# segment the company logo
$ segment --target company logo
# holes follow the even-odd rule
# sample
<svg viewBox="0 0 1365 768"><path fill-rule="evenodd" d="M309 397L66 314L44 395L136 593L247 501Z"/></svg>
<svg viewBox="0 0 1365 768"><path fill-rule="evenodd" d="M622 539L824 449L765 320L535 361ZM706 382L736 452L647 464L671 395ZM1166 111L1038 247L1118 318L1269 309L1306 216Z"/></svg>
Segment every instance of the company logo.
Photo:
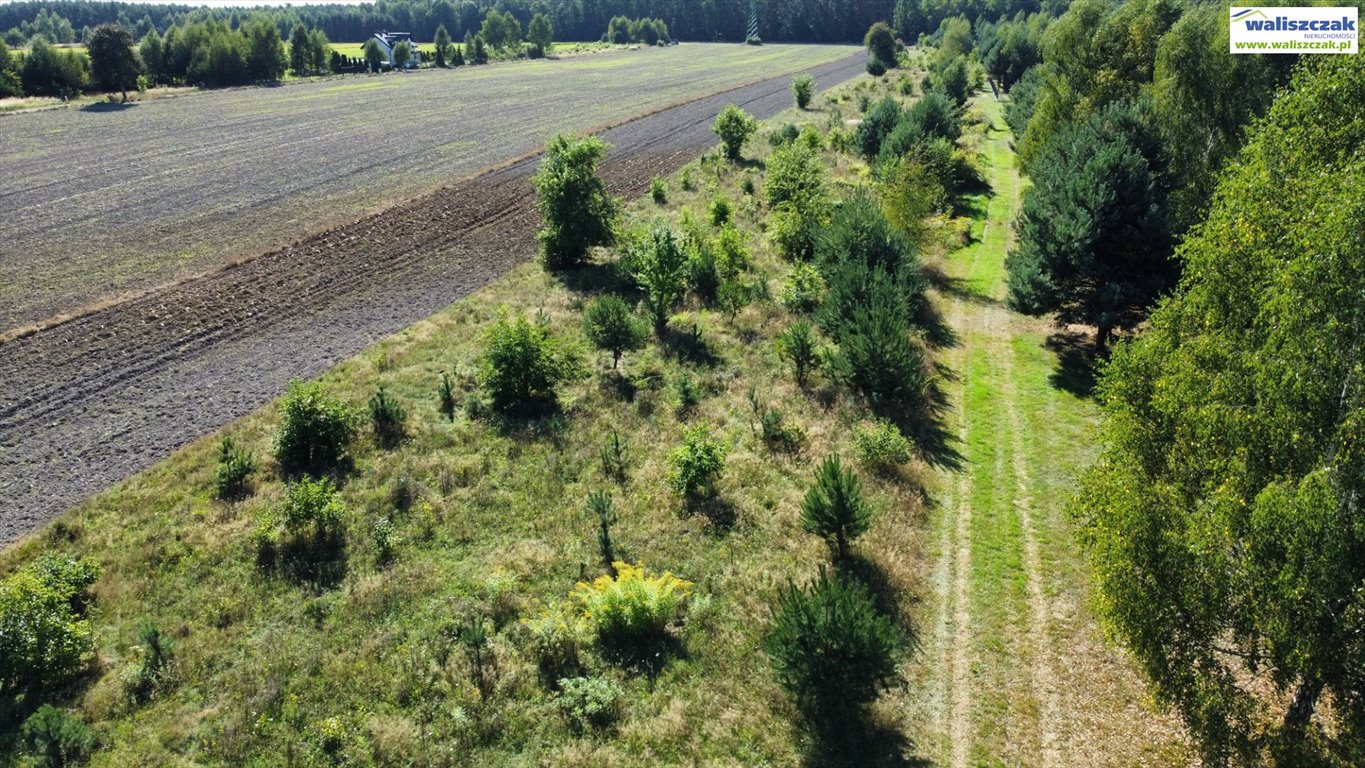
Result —
<svg viewBox="0 0 1365 768"><path fill-rule="evenodd" d="M1258 8L1234 7L1229 10L1230 53L1357 53L1357 7L1280 7Z"/></svg>

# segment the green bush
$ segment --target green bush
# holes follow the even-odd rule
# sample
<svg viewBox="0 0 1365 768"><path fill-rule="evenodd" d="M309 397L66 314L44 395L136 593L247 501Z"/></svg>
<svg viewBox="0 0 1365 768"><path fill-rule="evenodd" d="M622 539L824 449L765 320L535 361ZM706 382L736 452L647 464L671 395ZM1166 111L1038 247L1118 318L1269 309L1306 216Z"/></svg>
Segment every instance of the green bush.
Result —
<svg viewBox="0 0 1365 768"><path fill-rule="evenodd" d="M602 677L575 677L559 679L560 692L555 696L555 702L561 712L574 728L580 732L592 729L602 729L610 726L619 717L624 691L614 679Z"/></svg>
<svg viewBox="0 0 1365 768"><path fill-rule="evenodd" d="M720 227L726 224L730 221L732 214L732 207L728 199L721 194L717 194L711 201L708 207L708 213L713 227Z"/></svg>
<svg viewBox="0 0 1365 768"><path fill-rule="evenodd" d="M658 205L664 205L667 201L667 192L665 182L661 178L656 176L651 179L650 188L650 195L653 202Z"/></svg>
<svg viewBox="0 0 1365 768"><path fill-rule="evenodd" d="M407 413L400 403L388 396L382 384L368 404L372 427L376 440L381 446L390 447L396 446L405 438Z"/></svg>
<svg viewBox="0 0 1365 768"><path fill-rule="evenodd" d="M617 295L609 294L593 300L586 306L583 321L585 333L591 343L599 350L610 351L613 355L613 369L617 368L623 353L644 348L647 336L647 327L636 318L624 300Z"/></svg>
<svg viewBox="0 0 1365 768"><path fill-rule="evenodd" d="M796 105L799 109L804 110L808 108L813 96L814 88L814 80L809 74L803 74L795 77L792 83L791 87L795 100Z"/></svg>
<svg viewBox="0 0 1365 768"><path fill-rule="evenodd" d="M38 765L44 768L60 768L82 764L98 744L95 734L81 718L44 703L24 723L20 731L20 737L25 747Z"/></svg>
<svg viewBox="0 0 1365 768"><path fill-rule="evenodd" d="M577 378L582 371L577 355L560 340L550 335L544 323L532 323L520 316L509 322L506 318L499 319L486 334L484 351L478 362L478 381L495 409L505 412L530 408L555 401L556 389L560 384Z"/></svg>
<svg viewBox="0 0 1365 768"><path fill-rule="evenodd" d="M740 159L740 153L745 142L757 129L757 121L734 104L729 104L718 114L712 130L721 138L724 152L726 158L733 161Z"/></svg>
<svg viewBox="0 0 1365 768"><path fill-rule="evenodd" d="M765 197L769 206L775 209L786 203L801 207L823 200L825 196L825 171L814 151L804 144L793 144L776 149L766 162Z"/></svg>
<svg viewBox="0 0 1365 768"><path fill-rule="evenodd" d="M884 420L877 419L866 425L858 425L854 431L855 442L860 459L867 467L884 472L891 471L911 460L912 444L894 425Z"/></svg>
<svg viewBox="0 0 1365 768"><path fill-rule="evenodd" d="M687 254L673 231L664 227L657 227L632 252L630 260L633 278L645 293L645 302L650 312L655 332L661 335L666 328L669 316L673 308L686 294L689 263Z"/></svg>
<svg viewBox="0 0 1365 768"><path fill-rule="evenodd" d="M817 471L815 484L809 489L802 504L802 524L805 531L824 538L839 558L846 558L849 553L849 542L865 533L871 522L871 508L864 500L857 476L843 468L837 455L826 458Z"/></svg>
<svg viewBox="0 0 1365 768"><path fill-rule="evenodd" d="M548 687L556 685L564 678L577 675L581 670L580 647L585 629L584 621L578 617L570 616L559 606L554 606L535 618L521 620L528 633L531 654L535 660L541 682Z"/></svg>
<svg viewBox="0 0 1365 768"><path fill-rule="evenodd" d="M324 391L320 384L294 382L290 386L281 406L283 421L276 438L275 455L282 470L290 474L299 473L320 474L334 468L341 462L354 435L357 420L354 411L347 405Z"/></svg>
<svg viewBox="0 0 1365 768"><path fill-rule="evenodd" d="M831 575L822 567L817 580L803 590L791 583L779 593L771 627L764 644L778 680L808 715L823 719L851 717L897 679L897 662L907 645L890 619L880 614L865 586L850 578Z"/></svg>
<svg viewBox="0 0 1365 768"><path fill-rule="evenodd" d="M878 21L871 26L865 36L864 43L872 59L882 65L882 72L872 74L879 76L888 68L893 68L897 65L899 54L902 48L896 41L894 32L887 23Z"/></svg>
<svg viewBox="0 0 1365 768"><path fill-rule="evenodd" d="M212 482L215 496L220 499L228 500L242 497L248 490L250 477L257 471L253 454L238 445L231 436L224 436L218 448L219 465L215 471Z"/></svg>
<svg viewBox="0 0 1365 768"><path fill-rule="evenodd" d="M99 574L93 563L47 554L0 582L0 686L7 692L51 690L67 682L80 673L93 649L92 629L84 614L87 590Z"/></svg>
<svg viewBox="0 0 1365 768"><path fill-rule="evenodd" d="M711 437L709 429L704 425L698 425L684 430L683 444L670 454L672 469L668 480L672 489L687 500L694 500L715 495L717 482L724 471L729 448L726 444Z"/></svg>
<svg viewBox="0 0 1365 768"><path fill-rule="evenodd" d="M847 282L861 274L865 279L869 275L855 267L846 267L831 285L830 295L821 314L838 345L835 373L843 378L875 405L888 406L895 404L916 408L923 404L929 385L924 365L925 357L922 347L911 339L902 296L894 281L879 271L871 272L871 281L860 285L866 291L860 300ZM835 314L843 314L841 319L833 321Z"/></svg>
<svg viewBox="0 0 1365 768"><path fill-rule="evenodd" d="M864 158L870 161L880 154L882 144L900 122L902 115L901 107L895 99L889 96L879 101L867 110L862 121L854 131L854 143L859 149Z"/></svg>
<svg viewBox="0 0 1365 768"><path fill-rule="evenodd" d="M311 535L317 541L339 533L344 507L330 478L316 480L305 477L287 487L285 498L277 509L277 518L285 534L296 539L303 539Z"/></svg>
<svg viewBox="0 0 1365 768"><path fill-rule="evenodd" d="M773 244L784 258L794 261L805 261L813 258L824 221L825 206L821 203L813 203L806 206L798 207L788 204L784 204L773 210L769 218L769 236Z"/></svg>
<svg viewBox="0 0 1365 768"><path fill-rule="evenodd" d="M789 311L799 313L809 313L818 309L824 297L826 287L824 279L819 270L809 263L798 262L779 292L779 302Z"/></svg>
<svg viewBox="0 0 1365 768"><path fill-rule="evenodd" d="M887 69L886 63L875 57L871 57L866 64L866 72L874 77L881 77L886 73Z"/></svg>
<svg viewBox="0 0 1365 768"><path fill-rule="evenodd" d="M666 638L667 626L677 619L694 585L667 572L651 577L643 566L618 561L614 565L615 576L600 576L593 583L579 582L572 595L581 610L581 617L604 647L610 650L626 651L650 648Z"/></svg>
<svg viewBox="0 0 1365 768"><path fill-rule="evenodd" d="M537 192L537 205L545 225L538 234L545 263L552 268L577 264L585 260L589 248L614 243L614 228L621 204L608 194L604 182L597 174L597 166L606 156L609 145L594 136L576 140L561 133L551 140L541 165L532 181Z"/></svg>
<svg viewBox="0 0 1365 768"><path fill-rule="evenodd" d="M810 371L814 369L817 359L816 338L812 325L804 320L797 320L780 334L777 340L777 348L780 356L791 362L798 385L805 387L808 380Z"/></svg>
<svg viewBox="0 0 1365 768"><path fill-rule="evenodd" d="M771 146L776 147L781 147L790 145L796 141L800 134L800 130L792 123L784 123L781 127L772 131L768 135L768 141Z"/></svg>

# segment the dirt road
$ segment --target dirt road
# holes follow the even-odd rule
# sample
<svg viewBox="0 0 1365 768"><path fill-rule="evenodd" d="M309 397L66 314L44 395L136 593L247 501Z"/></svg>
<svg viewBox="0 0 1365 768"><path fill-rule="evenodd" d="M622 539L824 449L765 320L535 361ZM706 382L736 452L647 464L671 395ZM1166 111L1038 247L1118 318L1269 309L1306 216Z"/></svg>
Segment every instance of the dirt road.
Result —
<svg viewBox="0 0 1365 768"><path fill-rule="evenodd" d="M0 346L0 540L13 540L80 501L275 397L291 379L313 377L377 340L465 296L535 253L536 218L529 179L539 160L532 157L230 268L132 299ZM722 106L733 102L761 118L775 114L791 105L790 76L783 76L665 110L602 133L614 147L603 172L613 193L640 195L653 175L670 173L717 142L709 127ZM855 76L864 69L862 55L809 69L821 90Z"/></svg>

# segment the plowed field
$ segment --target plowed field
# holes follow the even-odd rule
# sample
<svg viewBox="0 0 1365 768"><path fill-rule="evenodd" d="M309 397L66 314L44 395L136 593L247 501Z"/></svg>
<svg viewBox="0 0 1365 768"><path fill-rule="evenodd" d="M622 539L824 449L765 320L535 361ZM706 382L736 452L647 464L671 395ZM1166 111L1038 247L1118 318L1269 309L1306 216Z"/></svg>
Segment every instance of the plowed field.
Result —
<svg viewBox="0 0 1365 768"><path fill-rule="evenodd" d="M0 346L0 540L12 540L80 500L269 400L292 378L309 377L480 287L535 252L536 217L528 181L538 160L530 156L240 263L140 294ZM129 264L160 263L145 255L172 242L197 242L205 255L185 262L209 267L294 231L318 227L315 208L346 200L359 207L474 168L495 166L540 145L552 131L610 121L624 98L636 113L696 91L717 91L709 57L728 56L739 47L684 46L624 60L625 69L598 69L609 57L592 58L572 86L560 72L536 77L533 64L481 72L537 105L507 109L471 104L444 112L452 134L480 150L459 150L433 172L429 139L420 162L406 155L411 109L382 110L378 101L328 98L326 110L346 129L317 138L275 115L258 118L281 131L277 140L307 151L279 157L244 146L227 153L210 151L215 141L234 142L233 131L202 129L200 151L159 154L153 137L128 135L129 147L110 145L110 151L144 165L137 184L162 189L142 176L159 163L178 168L176 186L152 205L130 188L123 213L147 210L147 220L133 226L111 223L105 196L73 192L72 210L92 206L62 225L41 223L45 214L25 203L26 226L14 225L16 183L56 200L63 195L15 171L39 145L24 139L25 151L11 152L15 118L0 119L5 184L0 195L0 306L14 318L50 301L43 279L66 285L78 274L109 286L100 269L122 275L116 242L127 238ZM722 106L732 102L763 118L791 105L788 73L660 111L602 132L614 148L603 172L613 193L639 195L653 175L671 172L716 143L709 127ZM762 53L799 69L802 59L837 58L809 69L822 89L859 74L864 60L845 49L772 47ZM265 100L262 91L196 96L173 110L214 109L211 97ZM279 188L259 189L212 164L232 159L232 173L279 180ZM635 72L628 94L614 80L635 67L652 67L661 55L657 82ZM66 250L47 244L42 258L15 241L47 243L29 230L42 228ZM35 169L51 185L72 185L59 174ZM108 185L117 187L127 175L108 170ZM44 112L43 120L76 119L73 114ZM431 88L441 91L446 73L434 73ZM161 263L154 279L175 274ZM355 81L386 89L388 80ZM109 247L109 263L94 257ZM388 134L368 124L383 121Z"/></svg>

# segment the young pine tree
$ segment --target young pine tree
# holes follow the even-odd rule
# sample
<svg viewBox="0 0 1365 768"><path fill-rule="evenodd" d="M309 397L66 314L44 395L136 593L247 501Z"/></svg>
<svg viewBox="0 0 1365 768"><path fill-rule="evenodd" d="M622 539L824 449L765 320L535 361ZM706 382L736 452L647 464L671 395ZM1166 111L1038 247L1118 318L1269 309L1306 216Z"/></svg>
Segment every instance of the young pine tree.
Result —
<svg viewBox="0 0 1365 768"><path fill-rule="evenodd" d="M863 534L869 527L872 510L863 498L859 480L853 472L843 468L837 455L825 459L816 474L816 484L809 489L802 506L802 524L805 531L821 536L828 542L838 558L843 559L849 555L849 542Z"/></svg>

